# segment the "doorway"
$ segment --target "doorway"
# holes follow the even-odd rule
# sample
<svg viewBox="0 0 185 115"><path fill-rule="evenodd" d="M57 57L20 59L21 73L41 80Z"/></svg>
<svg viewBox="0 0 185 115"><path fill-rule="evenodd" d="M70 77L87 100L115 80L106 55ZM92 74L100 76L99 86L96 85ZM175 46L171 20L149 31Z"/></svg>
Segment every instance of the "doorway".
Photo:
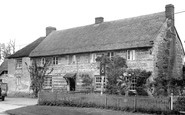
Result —
<svg viewBox="0 0 185 115"><path fill-rule="evenodd" d="M76 86L75 88L76 85L76 81L75 83L76 79L74 78L68 78L69 84L69 91L75 91Z"/></svg>

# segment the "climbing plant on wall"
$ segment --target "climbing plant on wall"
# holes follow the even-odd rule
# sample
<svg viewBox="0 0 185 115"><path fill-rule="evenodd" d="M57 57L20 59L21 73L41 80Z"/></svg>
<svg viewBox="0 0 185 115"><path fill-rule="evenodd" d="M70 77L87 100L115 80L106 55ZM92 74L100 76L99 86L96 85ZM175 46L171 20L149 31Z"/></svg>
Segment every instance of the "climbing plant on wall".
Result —
<svg viewBox="0 0 185 115"><path fill-rule="evenodd" d="M29 65L26 63L25 63L27 66L28 72L29 70L31 82L30 87L33 91L33 93L34 97L38 97L38 93L43 87L44 80L46 75L50 74L53 70L53 68L49 68L50 62L51 61L47 61L42 65L44 66L40 66L37 62L36 60L33 60L31 65Z"/></svg>

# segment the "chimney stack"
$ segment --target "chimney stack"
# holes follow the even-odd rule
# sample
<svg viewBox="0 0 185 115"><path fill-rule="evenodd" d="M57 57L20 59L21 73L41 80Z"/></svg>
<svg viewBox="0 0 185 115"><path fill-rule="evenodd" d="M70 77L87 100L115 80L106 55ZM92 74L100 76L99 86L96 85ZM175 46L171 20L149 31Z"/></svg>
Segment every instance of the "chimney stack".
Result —
<svg viewBox="0 0 185 115"><path fill-rule="evenodd" d="M103 22L104 22L104 18L102 17L96 17L95 20L95 24L99 24Z"/></svg>
<svg viewBox="0 0 185 115"><path fill-rule="evenodd" d="M54 27L48 26L50 27L46 27L46 36L48 36L52 31L56 31L56 28Z"/></svg>
<svg viewBox="0 0 185 115"><path fill-rule="evenodd" d="M173 21L174 24L174 5L170 4L169 4L165 6L165 12L166 18L172 21Z"/></svg>

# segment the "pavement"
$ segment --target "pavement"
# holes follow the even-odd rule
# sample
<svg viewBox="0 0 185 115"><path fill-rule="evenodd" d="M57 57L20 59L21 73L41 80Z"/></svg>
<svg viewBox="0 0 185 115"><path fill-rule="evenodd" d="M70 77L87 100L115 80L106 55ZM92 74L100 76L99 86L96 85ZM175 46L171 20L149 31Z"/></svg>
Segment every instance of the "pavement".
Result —
<svg viewBox="0 0 185 115"><path fill-rule="evenodd" d="M37 104L37 101L39 100L32 98L7 98L6 96L5 101L1 101L0 99L0 115L8 115L5 111L13 109L15 109L28 106Z"/></svg>

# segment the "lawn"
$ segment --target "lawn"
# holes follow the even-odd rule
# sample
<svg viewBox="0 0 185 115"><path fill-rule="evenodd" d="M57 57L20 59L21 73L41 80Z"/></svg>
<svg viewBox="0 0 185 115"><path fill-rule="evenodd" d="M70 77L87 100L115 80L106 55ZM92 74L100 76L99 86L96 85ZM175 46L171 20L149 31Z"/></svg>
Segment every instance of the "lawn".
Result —
<svg viewBox="0 0 185 115"><path fill-rule="evenodd" d="M20 108L17 109L5 111L9 114L12 115L151 115L149 114L135 113L119 111L108 110L104 109L88 108L84 108L70 107L66 107L50 106L29 106Z"/></svg>

